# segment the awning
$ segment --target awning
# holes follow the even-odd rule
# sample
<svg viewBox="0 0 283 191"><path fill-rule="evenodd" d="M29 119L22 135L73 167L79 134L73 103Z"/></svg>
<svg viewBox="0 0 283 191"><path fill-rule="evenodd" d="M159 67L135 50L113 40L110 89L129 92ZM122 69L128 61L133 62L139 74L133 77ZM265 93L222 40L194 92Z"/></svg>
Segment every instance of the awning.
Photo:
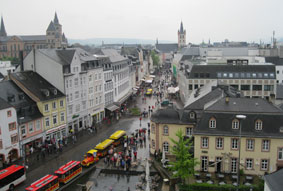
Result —
<svg viewBox="0 0 283 191"><path fill-rule="evenodd" d="M63 125L56 127L49 129L51 130L46 131L46 134L48 134L64 129L66 126L66 124L63 124Z"/></svg>
<svg viewBox="0 0 283 191"><path fill-rule="evenodd" d="M132 95L132 91L129 92L124 96L117 101L119 102L114 102L114 104L119 105L119 106L123 103Z"/></svg>
<svg viewBox="0 0 283 191"><path fill-rule="evenodd" d="M151 84L153 80L147 80L144 82Z"/></svg>
<svg viewBox="0 0 283 191"><path fill-rule="evenodd" d="M119 109L119 107L113 104L112 104L109 106L105 108L113 112L114 111L118 109Z"/></svg>

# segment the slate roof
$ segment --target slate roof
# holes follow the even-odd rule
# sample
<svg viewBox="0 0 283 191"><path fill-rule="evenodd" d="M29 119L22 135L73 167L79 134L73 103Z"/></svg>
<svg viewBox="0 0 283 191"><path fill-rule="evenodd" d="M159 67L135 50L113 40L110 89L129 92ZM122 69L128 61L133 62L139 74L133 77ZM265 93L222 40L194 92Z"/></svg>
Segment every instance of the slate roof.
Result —
<svg viewBox="0 0 283 191"><path fill-rule="evenodd" d="M0 72L0 79L4 79L4 75Z"/></svg>
<svg viewBox="0 0 283 191"><path fill-rule="evenodd" d="M43 54L47 56L55 61L60 64L64 66L65 65L70 65L74 56L75 52L75 49L39 49L35 50L38 51Z"/></svg>
<svg viewBox="0 0 283 191"><path fill-rule="evenodd" d="M268 186L271 191L282 191L283 185L283 169L281 169L271 174L265 175L264 178L265 182Z"/></svg>
<svg viewBox="0 0 283 191"><path fill-rule="evenodd" d="M186 47L181 50L181 54L183 54L185 56L200 56L200 52L199 47Z"/></svg>
<svg viewBox="0 0 283 191"><path fill-rule="evenodd" d="M11 74L11 78L17 85L18 86L22 86L30 92L38 99L41 101L46 101L61 98L65 96L64 94L57 89L42 77L38 74L32 71L22 71L24 72L13 73ZM44 92L46 91L47 89L49 93L49 96L46 96ZM56 89L57 90L57 94L55 95L52 91ZM27 95L29 93L20 87Z"/></svg>
<svg viewBox="0 0 283 191"><path fill-rule="evenodd" d="M0 90L1 88L0 95L0 99L4 100L12 106L16 108L17 112L17 117L19 118L24 117L24 119L21 119L21 123L22 123L37 119L42 117L42 115L38 109L38 108L35 102L31 99L14 83L10 80L9 81L5 81L0 83Z"/></svg>
<svg viewBox="0 0 283 191"><path fill-rule="evenodd" d="M236 118L236 115L246 115L246 119L242 121L242 131L241 135L245 137L266 137L283 138L283 133L280 133L280 128L283 127L283 113L280 109L273 105L262 99L246 98L229 98L229 103L225 103L225 97L208 108L203 112L202 117L197 126L194 130L194 134L204 135L227 136L239 136L239 129L233 130L232 127L232 120ZM263 127L261 131L255 130L255 121L259 119L263 121ZM212 117L216 119L216 128L209 128L209 121Z"/></svg>
<svg viewBox="0 0 283 191"><path fill-rule="evenodd" d="M46 41L46 36L44 35L24 35L20 36L17 36L24 41Z"/></svg>
<svg viewBox="0 0 283 191"><path fill-rule="evenodd" d="M139 53L138 49L136 48L138 47L122 47L121 50L121 55L132 55L136 57L138 57Z"/></svg>
<svg viewBox="0 0 283 191"><path fill-rule="evenodd" d="M173 107L169 107L165 109L160 109L155 112L151 115L151 121L156 122L154 123L171 124L191 124L196 122L196 120L194 119L190 119L189 116L189 112L182 109L178 109Z"/></svg>
<svg viewBox="0 0 283 191"><path fill-rule="evenodd" d="M265 61L268 63L272 63L276 65L283 65L283 58L281 58L277 56L275 57L265 57Z"/></svg>
<svg viewBox="0 0 283 191"><path fill-rule="evenodd" d="M225 98L223 98L214 104L207 108L207 110L211 111L224 112L233 112L252 113L262 113L277 114L275 113L281 112L281 110L265 100L261 98L234 98L230 97L228 102L227 104Z"/></svg>
<svg viewBox="0 0 283 191"><path fill-rule="evenodd" d="M271 74L272 72L273 76L273 77L269 75L267 78L270 79L275 79L275 66L273 65L194 65L189 76L189 78L200 78L200 76L195 76L200 74L202 74L201 73L210 75L209 76L208 78L205 74L203 78L207 78L216 79L221 78L221 79L225 78L229 79L229 73L244 73L246 77L237 77L243 79L245 78L250 79L253 77L249 77L245 74L250 73L261 73L263 79L265 78L263 74L266 73ZM217 77L217 73L227 73L227 76ZM231 79L236 78L234 75ZM258 80L259 77L254 78Z"/></svg>
<svg viewBox="0 0 283 191"><path fill-rule="evenodd" d="M111 49L101 49L101 51L103 54L104 55L110 56L109 57L110 61L113 63L123 61L129 60L128 59L119 54L117 50Z"/></svg>
<svg viewBox="0 0 283 191"><path fill-rule="evenodd" d="M47 31L56 31L55 25L54 25L53 21L51 21L47 29Z"/></svg>
<svg viewBox="0 0 283 191"><path fill-rule="evenodd" d="M58 21L57 13L55 11L54 22L55 24L59 24L59 19Z"/></svg>
<svg viewBox="0 0 283 191"><path fill-rule="evenodd" d="M167 53L176 52L178 51L178 44L176 43L173 43L169 44L156 44L156 49L161 52L163 53Z"/></svg>
<svg viewBox="0 0 283 191"><path fill-rule="evenodd" d="M276 99L283 99L283 84L277 84L276 91Z"/></svg>
<svg viewBox="0 0 283 191"><path fill-rule="evenodd" d="M8 103L0 97L0 110L2 110L7 108L14 107Z"/></svg>
<svg viewBox="0 0 283 191"><path fill-rule="evenodd" d="M0 36L5 36L3 37L7 36L7 35L4 23L3 18L4 17L1 17L1 21L0 32Z"/></svg>

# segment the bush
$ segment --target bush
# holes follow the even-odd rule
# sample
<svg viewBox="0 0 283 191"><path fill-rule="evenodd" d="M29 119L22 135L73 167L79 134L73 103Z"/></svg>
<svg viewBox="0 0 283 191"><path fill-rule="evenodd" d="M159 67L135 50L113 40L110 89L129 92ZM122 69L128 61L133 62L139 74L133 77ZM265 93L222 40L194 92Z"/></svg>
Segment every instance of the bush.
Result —
<svg viewBox="0 0 283 191"><path fill-rule="evenodd" d="M236 191L237 189L238 188L232 185L222 185L210 184L204 183L198 184L200 183L193 183L195 184L185 185L179 185L180 191ZM239 191L250 191L251 186L240 185L239 187ZM262 191L264 188L260 185L252 185L253 191Z"/></svg>
<svg viewBox="0 0 283 191"><path fill-rule="evenodd" d="M132 116L133 115L137 116L141 115L140 109L136 107L132 108L129 109Z"/></svg>

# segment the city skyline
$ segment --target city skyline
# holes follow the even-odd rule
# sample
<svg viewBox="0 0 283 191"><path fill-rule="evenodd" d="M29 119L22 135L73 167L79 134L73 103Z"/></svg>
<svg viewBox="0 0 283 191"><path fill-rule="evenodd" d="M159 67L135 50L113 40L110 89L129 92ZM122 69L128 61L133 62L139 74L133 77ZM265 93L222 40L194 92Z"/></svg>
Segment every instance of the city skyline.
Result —
<svg viewBox="0 0 283 191"><path fill-rule="evenodd" d="M134 1L126 0L120 1L108 0L107 2L86 0L82 2L78 2L74 0L68 1L57 1L53 0L49 1L38 1L34 0L24 1L17 0L13 1L3 0L0 8L0 12L3 17L6 29L8 35L24 35L45 34L47 25L51 20L55 12L57 12L59 20L68 39L109 38L121 38L144 39L154 40L156 39L177 42L177 31L180 27L181 20L183 22L184 28L187 32L187 43L197 43L206 42L210 39L211 42L218 42L227 39L234 41L261 42L270 43L273 30L276 32L274 36L278 39L283 36L283 27L279 26L280 20L283 14L280 10L283 4L278 0L267 1L263 0L259 1L254 0L246 1L242 0L236 1L227 1L223 0L211 1L206 0L194 1L185 1L181 0L173 1L165 1L157 0L152 2L148 0L142 1Z"/></svg>

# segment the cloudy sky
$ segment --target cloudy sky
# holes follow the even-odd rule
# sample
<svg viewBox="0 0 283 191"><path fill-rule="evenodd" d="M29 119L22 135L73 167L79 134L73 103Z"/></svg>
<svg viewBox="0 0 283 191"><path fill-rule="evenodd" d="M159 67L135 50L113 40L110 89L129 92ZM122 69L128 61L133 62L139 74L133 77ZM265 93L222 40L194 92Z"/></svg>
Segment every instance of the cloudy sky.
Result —
<svg viewBox="0 0 283 191"><path fill-rule="evenodd" d="M170 40L168 41L177 42L177 31L182 20L187 31L187 42L199 43L203 40L207 42L210 37L212 42L228 39L232 41L253 41L258 42L261 38L266 42L270 41L271 34L274 29L277 37L283 37L283 0L0 0L0 12L3 16L7 33L11 35L45 34L48 25L53 18L56 10L59 20L62 25L67 38L79 39L94 38L129 38Z"/></svg>

